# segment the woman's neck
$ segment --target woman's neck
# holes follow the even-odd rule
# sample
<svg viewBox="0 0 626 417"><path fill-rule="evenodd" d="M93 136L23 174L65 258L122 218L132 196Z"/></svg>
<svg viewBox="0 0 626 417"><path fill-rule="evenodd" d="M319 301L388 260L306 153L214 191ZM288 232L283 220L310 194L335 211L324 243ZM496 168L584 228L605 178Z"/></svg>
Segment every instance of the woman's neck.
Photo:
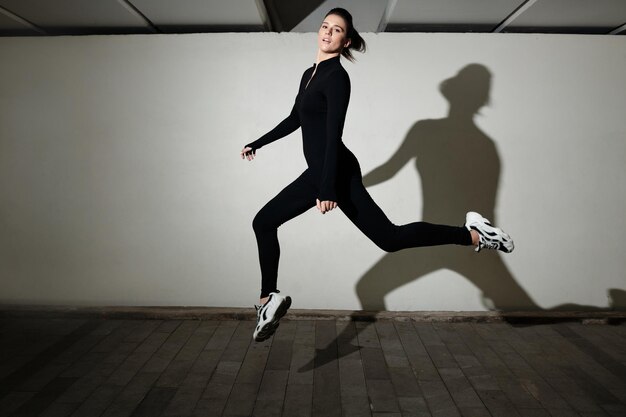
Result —
<svg viewBox="0 0 626 417"><path fill-rule="evenodd" d="M331 53L331 54L323 52L324 51L318 50L316 62L316 64L318 64L323 61L339 56L340 54L339 52L335 53Z"/></svg>

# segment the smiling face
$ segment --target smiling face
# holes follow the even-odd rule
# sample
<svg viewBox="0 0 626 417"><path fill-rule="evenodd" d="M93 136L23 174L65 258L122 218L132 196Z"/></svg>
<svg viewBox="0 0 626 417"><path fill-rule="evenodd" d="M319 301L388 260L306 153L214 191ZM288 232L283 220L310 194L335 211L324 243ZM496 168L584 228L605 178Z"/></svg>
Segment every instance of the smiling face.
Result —
<svg viewBox="0 0 626 417"><path fill-rule="evenodd" d="M341 53L342 49L350 45L350 40L347 36L347 25L344 19L337 15L332 14L327 16L326 16L318 32L318 45L320 52L331 55L335 55Z"/></svg>

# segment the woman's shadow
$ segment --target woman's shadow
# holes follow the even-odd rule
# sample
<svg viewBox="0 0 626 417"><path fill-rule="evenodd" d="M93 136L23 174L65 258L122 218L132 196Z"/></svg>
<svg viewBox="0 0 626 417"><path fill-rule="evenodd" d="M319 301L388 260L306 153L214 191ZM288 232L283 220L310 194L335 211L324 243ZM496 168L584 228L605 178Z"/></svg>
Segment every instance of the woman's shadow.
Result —
<svg viewBox="0 0 626 417"><path fill-rule="evenodd" d="M423 220L431 223L463 225L466 212L470 210L477 211L498 226L495 210L501 167L499 155L495 143L474 123L474 118L482 107L489 102L491 74L485 66L478 64L470 64L461 69L455 76L440 83L440 91L449 103L449 112L446 118L417 121L411 128L401 146L388 161L363 177L363 182L368 187L387 181L413 159L422 184ZM466 278L483 292L483 305L489 309L507 310L535 310L540 309L514 278L497 251L483 251L478 255L467 248L455 246L440 246L410 250L387 254L360 279L356 286L356 291L363 310L374 311L386 310L384 298L390 292L414 280L441 269L451 270Z"/></svg>
<svg viewBox="0 0 626 417"><path fill-rule="evenodd" d="M417 121L410 129L400 147L389 160L363 177L366 188L390 179L412 160L421 179L423 199L423 220L431 223L463 225L466 212L470 210L478 212L498 226L495 210L501 165L496 145L474 122L474 118L489 101L491 73L484 65L470 63L452 77L440 83L440 91L449 103L448 117ZM386 310L385 296L394 290L427 274L443 269L451 270L466 278L482 292L482 305L491 310L542 310L517 282L497 251L483 251L477 254L465 247L447 245L407 250L387 254L361 277L355 288L363 311L352 314L352 321L375 321L376 313ZM304 371L321 365L322 359L330 356L319 351L315 359L300 369ZM358 350L359 346L343 344L342 356ZM586 306L562 305L553 309L571 309L586 310ZM358 325L357 335L367 326ZM336 343L332 343L325 349L336 349ZM337 341L346 339L340 334ZM514 231L505 230L514 236Z"/></svg>

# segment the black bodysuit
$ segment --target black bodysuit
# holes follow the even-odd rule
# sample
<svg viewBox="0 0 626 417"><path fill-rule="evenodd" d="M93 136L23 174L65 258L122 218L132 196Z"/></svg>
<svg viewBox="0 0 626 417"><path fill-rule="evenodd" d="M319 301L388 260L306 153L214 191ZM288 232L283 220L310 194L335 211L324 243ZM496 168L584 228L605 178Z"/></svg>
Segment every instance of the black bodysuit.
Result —
<svg viewBox="0 0 626 417"><path fill-rule="evenodd" d="M390 252L406 248L447 244L471 245L471 235L466 228L418 222L397 226L393 224L371 198L363 185L358 161L342 142L342 133L350 96L350 78L340 62L340 56L335 56L307 69L302 77L298 94L290 115L268 133L246 146L256 150L301 128L304 154L308 167L302 174L262 208L252 222L257 239L262 277L261 298L276 290L280 249L276 230L280 225L316 205L316 200L337 202L339 207L362 232L383 250Z"/></svg>
<svg viewBox="0 0 626 417"><path fill-rule="evenodd" d="M321 62L306 70L301 79L299 91L290 115L269 132L248 146L255 150L287 135L301 126L304 154L312 179L316 180L320 190L318 197L321 201L337 201L336 180L339 168L344 172L358 170L358 163L355 157L345 146L342 141L342 133L350 96L350 78L340 63L340 58L337 56Z"/></svg>

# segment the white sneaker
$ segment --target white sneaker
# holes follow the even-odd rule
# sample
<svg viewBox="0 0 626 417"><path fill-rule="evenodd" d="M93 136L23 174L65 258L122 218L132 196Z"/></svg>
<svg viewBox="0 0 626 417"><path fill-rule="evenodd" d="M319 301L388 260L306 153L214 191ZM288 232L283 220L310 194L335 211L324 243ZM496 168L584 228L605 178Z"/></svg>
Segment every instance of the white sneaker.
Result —
<svg viewBox="0 0 626 417"><path fill-rule="evenodd" d="M252 338L257 342L264 341L274 334L279 325L279 320L285 315L291 304L291 298L288 296L282 296L275 292L269 294L267 302L262 305L254 305L257 313L257 324Z"/></svg>
<svg viewBox="0 0 626 417"><path fill-rule="evenodd" d="M466 221L465 226L469 231L474 230L478 232L479 236L479 244L474 251L479 252L482 248L490 249L497 249L510 254L514 249L514 243L510 236L497 227L493 227L487 219L483 217L478 213L474 212L468 212L466 215Z"/></svg>

